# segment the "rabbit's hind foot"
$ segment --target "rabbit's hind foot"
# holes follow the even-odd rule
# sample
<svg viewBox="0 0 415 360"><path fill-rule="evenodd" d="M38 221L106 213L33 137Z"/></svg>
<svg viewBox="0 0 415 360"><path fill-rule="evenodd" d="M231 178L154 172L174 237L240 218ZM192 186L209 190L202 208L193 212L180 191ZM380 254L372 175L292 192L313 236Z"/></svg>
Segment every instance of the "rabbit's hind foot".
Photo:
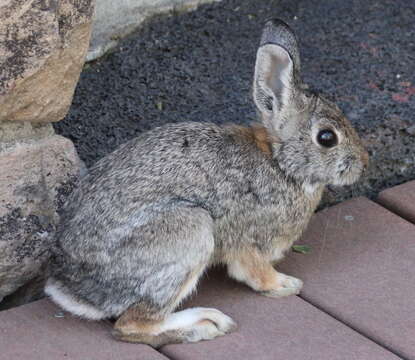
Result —
<svg viewBox="0 0 415 360"><path fill-rule="evenodd" d="M198 307L184 310L167 315L163 320L147 320L145 321L134 319L130 321L125 321L128 316L128 311L115 323L113 333L116 338L123 341L132 342L144 343L156 348L167 344L176 343L197 342L203 340L209 340L233 331L236 329L236 324L230 317L215 309Z"/></svg>

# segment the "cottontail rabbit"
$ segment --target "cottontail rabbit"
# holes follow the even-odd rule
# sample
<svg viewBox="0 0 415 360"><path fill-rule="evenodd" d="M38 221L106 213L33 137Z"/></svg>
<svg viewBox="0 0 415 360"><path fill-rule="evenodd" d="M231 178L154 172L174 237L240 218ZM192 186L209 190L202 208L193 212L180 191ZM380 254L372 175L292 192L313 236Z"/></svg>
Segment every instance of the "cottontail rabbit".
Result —
<svg viewBox="0 0 415 360"><path fill-rule="evenodd" d="M99 161L82 180L65 205L50 268L50 275L45 291L58 304L70 312L88 319L116 318L113 333L116 338L127 341L147 343L155 347L174 342L193 342L222 335L235 329L234 320L216 309L196 308L172 312L195 288L200 277L209 266L216 263L226 264L229 275L265 295L275 297L298 294L302 286L302 280L277 272L272 266L302 233L321 198L324 186L328 184L342 185L355 182L367 166L368 156L352 126L334 104L305 88L299 77L300 63L297 41L291 29L279 19L266 22L257 54L253 87L254 101L260 113L263 126L219 126L209 123L179 123L156 128L134 139Z"/></svg>

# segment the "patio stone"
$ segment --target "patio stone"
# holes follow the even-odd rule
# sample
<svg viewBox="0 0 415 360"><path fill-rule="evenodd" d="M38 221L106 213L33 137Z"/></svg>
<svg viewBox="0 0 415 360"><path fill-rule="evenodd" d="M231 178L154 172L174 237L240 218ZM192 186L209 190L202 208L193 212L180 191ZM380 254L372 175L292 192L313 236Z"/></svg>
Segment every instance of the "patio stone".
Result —
<svg viewBox="0 0 415 360"><path fill-rule="evenodd" d="M224 272L209 273L208 279L204 280L197 297L184 306L201 306L214 307L231 316L238 324L238 330L231 334L208 341L192 344L178 344L164 346L161 350L166 356L175 359L186 360L207 359L211 360L250 359L271 360L282 359L297 360L329 359L333 360L342 359L366 360L371 359L398 359L396 356L362 336L300 298L295 296L277 299L265 297L255 293L243 285L228 279Z"/></svg>
<svg viewBox="0 0 415 360"><path fill-rule="evenodd" d="M311 252L304 255L291 252L279 268L284 272L302 279L305 283L301 296L341 321L385 346L406 359L415 359L415 277L413 271L415 259L415 226L377 204L363 198L358 198L330 208L315 215L308 229L299 243L311 245Z"/></svg>
<svg viewBox="0 0 415 360"><path fill-rule="evenodd" d="M109 324L102 322L96 322L80 320L66 313L62 313L59 308L46 299L9 310L0 312L0 339L1 359L18 360L22 359L41 360L57 359L78 360L112 360L116 359L129 360L167 360L164 356L146 345L124 343L116 341L111 337Z"/></svg>
<svg viewBox="0 0 415 360"><path fill-rule="evenodd" d="M381 192L378 197L377 200L380 204L388 209L393 212L407 220L415 224L415 181L411 181L398 186L396 186Z"/></svg>

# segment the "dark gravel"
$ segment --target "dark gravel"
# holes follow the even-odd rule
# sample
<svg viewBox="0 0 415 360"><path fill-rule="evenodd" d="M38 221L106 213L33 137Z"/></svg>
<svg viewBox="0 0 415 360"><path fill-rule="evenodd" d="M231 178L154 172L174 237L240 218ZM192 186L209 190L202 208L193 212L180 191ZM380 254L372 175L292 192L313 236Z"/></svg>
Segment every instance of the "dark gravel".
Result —
<svg viewBox="0 0 415 360"><path fill-rule="evenodd" d="M415 178L414 154L415 134L415 1L395 0L366 1L322 0L224 0L223 2L202 6L197 11L153 18L138 31L123 41L115 52L85 67L78 85L71 109L65 119L54 126L57 132L73 140L87 167L122 143L142 132L158 125L185 120L246 123L255 120L255 112L250 93L255 53L264 20L270 17L280 17L292 25L300 38L302 58L303 77L310 85L338 103L356 126L371 154L371 168L366 177L357 186L329 193L325 201L330 203L355 195L373 196L382 189Z"/></svg>

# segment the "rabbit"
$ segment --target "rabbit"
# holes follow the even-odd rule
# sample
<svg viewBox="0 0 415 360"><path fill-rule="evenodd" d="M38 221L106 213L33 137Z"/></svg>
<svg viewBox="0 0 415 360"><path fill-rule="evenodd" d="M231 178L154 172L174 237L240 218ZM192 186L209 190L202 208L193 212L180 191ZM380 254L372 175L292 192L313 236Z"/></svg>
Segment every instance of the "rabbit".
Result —
<svg viewBox="0 0 415 360"><path fill-rule="evenodd" d="M357 181L368 165L368 155L355 131L337 106L320 95L310 91L301 81L299 51L295 35L286 23L278 19L266 21L257 53L253 86L253 97L261 119L260 125L245 126L189 122L167 125L153 129L124 144L112 153L98 161L80 181L77 188L66 201L57 233L45 293L62 308L78 316L91 320L114 319L113 335L118 340L148 344L156 348L166 344L208 340L236 330L236 322L218 309L197 307L174 312L178 306L194 291L201 276L209 267L218 264L225 265L230 277L244 283L262 295L278 298L299 293L303 284L301 280L276 271L274 265L301 235L319 203L326 185L345 185Z"/></svg>

